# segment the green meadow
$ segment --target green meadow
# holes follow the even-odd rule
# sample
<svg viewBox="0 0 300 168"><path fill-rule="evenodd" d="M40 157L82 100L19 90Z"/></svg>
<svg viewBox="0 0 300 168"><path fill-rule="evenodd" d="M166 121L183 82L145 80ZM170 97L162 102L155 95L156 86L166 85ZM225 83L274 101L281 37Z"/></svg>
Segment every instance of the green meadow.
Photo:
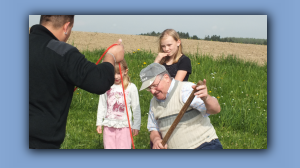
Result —
<svg viewBox="0 0 300 168"><path fill-rule="evenodd" d="M207 87L210 95L217 98L221 107L221 113L209 116L212 123L222 144L224 149L267 149L267 64L260 66L258 64L241 60L232 55L224 56L214 60L210 55L190 54L185 54L191 59L192 67L192 72L188 81L197 83L200 80L207 79ZM103 149L103 141L102 134L98 134L96 130L96 120L99 95L93 94L79 88L74 93L73 98L69 112L64 143L61 145L61 149ZM148 51L136 50L135 52L125 53L125 59L129 67L129 74L131 82L135 84L139 89L141 85L139 73L142 69L154 61L154 54ZM147 129L147 124L149 105L152 95L148 92L144 90L139 93L142 120L141 125L141 129L138 135L134 137L134 144L136 149L150 149L149 140L149 133ZM96 63L103 53L104 49L100 50L82 52L88 60Z"/></svg>

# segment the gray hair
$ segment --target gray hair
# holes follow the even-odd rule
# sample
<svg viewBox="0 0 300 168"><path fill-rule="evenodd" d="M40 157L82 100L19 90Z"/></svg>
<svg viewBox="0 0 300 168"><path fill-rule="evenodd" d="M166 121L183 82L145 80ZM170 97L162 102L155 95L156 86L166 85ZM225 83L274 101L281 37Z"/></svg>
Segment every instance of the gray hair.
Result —
<svg viewBox="0 0 300 168"><path fill-rule="evenodd" d="M157 75L158 76L162 78L166 73L170 79L171 77L167 70Z"/></svg>

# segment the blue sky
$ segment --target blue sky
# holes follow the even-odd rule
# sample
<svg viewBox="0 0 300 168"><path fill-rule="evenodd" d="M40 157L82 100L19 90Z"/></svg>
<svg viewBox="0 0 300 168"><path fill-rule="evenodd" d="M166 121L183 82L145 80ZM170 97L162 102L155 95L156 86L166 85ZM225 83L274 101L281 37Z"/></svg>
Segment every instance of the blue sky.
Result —
<svg viewBox="0 0 300 168"><path fill-rule="evenodd" d="M237 37L250 38L267 39L267 15L76 15L73 30L75 31L98 32L120 34L131 34L133 35L155 31L156 32L161 32L167 28L171 28L184 33L188 32L190 36L196 35L197 37L202 39L206 36L219 35L222 37ZM29 26L39 23L40 15L29 15Z"/></svg>

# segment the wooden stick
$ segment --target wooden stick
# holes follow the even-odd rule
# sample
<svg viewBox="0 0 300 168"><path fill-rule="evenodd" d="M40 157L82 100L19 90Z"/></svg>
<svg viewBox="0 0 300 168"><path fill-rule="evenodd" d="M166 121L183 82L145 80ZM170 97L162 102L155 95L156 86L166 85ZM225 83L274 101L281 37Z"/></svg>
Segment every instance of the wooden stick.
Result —
<svg viewBox="0 0 300 168"><path fill-rule="evenodd" d="M170 136L176 127L179 122L190 105L195 96L194 95L195 92L197 91L196 88L192 91L192 92L184 105L174 121L168 131L164 137L162 141L162 144L164 147L167 142ZM198 82L196 87L201 85L203 85L203 83L200 79L199 82Z"/></svg>

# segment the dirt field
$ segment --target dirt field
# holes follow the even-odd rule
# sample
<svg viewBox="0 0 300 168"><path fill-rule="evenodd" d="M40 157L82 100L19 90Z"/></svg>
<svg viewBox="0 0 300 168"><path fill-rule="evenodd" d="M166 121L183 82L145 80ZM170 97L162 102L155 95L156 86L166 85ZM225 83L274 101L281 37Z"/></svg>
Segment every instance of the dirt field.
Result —
<svg viewBox="0 0 300 168"><path fill-rule="evenodd" d="M99 48L106 48L117 41L120 37L123 41L123 44L125 48L125 52L131 52L138 49L149 50L157 54L158 42L158 37L135 35L109 34L107 33L98 33L88 32L72 31L72 34L67 42L75 46L80 50L86 50L84 49L93 50ZM229 54L233 54L242 59L248 61L252 61L257 62L260 66L267 62L267 45L240 44L236 43L218 42L199 40L192 40L182 39L183 51L185 53L196 53L197 51L200 53L213 55L215 58L223 54L226 56Z"/></svg>

